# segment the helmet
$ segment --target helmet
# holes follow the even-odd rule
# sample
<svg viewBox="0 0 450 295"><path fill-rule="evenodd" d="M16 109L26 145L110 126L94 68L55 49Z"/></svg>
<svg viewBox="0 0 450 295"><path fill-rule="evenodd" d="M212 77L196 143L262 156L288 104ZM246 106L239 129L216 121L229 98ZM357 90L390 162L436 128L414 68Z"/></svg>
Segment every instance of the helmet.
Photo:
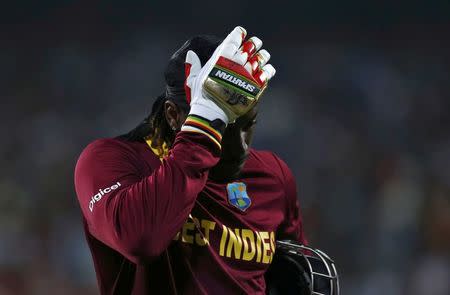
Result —
<svg viewBox="0 0 450 295"><path fill-rule="evenodd" d="M339 295L339 281L335 263L329 256L322 251L296 242L287 240L288 241L277 241L276 251L271 265L266 274L267 294L272 295L285 294L308 295Z"/></svg>
<svg viewBox="0 0 450 295"><path fill-rule="evenodd" d="M189 39L171 56L164 72L164 74L166 85L166 91L165 96L170 99L178 105L184 107L189 108L189 104L186 98L184 84L186 79L185 72L185 61L187 52L190 50L194 51L198 56L203 66L212 55L214 51L222 41L218 37L207 35L198 35Z"/></svg>

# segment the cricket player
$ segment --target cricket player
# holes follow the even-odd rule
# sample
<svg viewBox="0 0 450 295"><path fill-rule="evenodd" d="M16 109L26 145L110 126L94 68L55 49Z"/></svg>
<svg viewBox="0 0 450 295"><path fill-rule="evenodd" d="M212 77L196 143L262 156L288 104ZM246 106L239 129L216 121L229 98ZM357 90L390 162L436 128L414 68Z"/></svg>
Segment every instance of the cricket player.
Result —
<svg viewBox="0 0 450 295"><path fill-rule="evenodd" d="M262 48L262 41L255 36L246 40L246 30L237 26L223 41L211 36L199 36L189 39L171 58L165 72L166 90L155 102L150 115L132 131L116 138L98 139L88 145L80 155L75 170L75 187L82 213L86 237L92 254L101 294L266 294L265 274L274 257L276 240L287 239L305 243L294 177L286 164L273 153L250 148L258 111L258 100L276 71L268 62L270 54Z"/></svg>

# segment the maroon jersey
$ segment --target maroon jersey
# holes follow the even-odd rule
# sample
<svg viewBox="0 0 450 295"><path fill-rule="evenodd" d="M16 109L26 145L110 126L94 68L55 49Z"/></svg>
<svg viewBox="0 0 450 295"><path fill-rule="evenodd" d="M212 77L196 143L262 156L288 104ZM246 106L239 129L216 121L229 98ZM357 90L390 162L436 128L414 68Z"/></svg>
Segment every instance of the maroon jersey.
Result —
<svg viewBox="0 0 450 295"><path fill-rule="evenodd" d="M167 157L161 162L145 142L130 142L119 139L100 139L87 146L79 158L75 172L75 186L82 212L86 236L93 258L101 294L265 294L264 274L271 262L275 249L275 239L291 239L304 242L295 182L287 165L272 153L252 150L242 172L241 178L229 183L217 183L208 179L208 170L218 163L220 152L216 141L202 133L182 131L178 133L173 147Z"/></svg>

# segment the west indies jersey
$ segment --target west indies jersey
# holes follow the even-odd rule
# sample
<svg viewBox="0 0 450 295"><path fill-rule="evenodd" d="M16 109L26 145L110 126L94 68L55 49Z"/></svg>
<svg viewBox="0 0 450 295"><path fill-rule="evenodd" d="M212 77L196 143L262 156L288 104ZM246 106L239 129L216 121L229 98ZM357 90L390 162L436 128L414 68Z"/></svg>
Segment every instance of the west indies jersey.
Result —
<svg viewBox="0 0 450 295"><path fill-rule="evenodd" d="M229 183L218 183L208 179L208 170L218 163L220 155L220 133L213 134L210 126L201 122L189 124L189 117L166 158L160 160L145 142L132 142L121 139L99 139L87 146L80 156L75 171L75 187L82 212L86 237L92 254L101 294L265 294L264 274L273 259L276 239L290 239L305 242L299 210L294 179L286 164L270 152L251 150L240 177Z"/></svg>

